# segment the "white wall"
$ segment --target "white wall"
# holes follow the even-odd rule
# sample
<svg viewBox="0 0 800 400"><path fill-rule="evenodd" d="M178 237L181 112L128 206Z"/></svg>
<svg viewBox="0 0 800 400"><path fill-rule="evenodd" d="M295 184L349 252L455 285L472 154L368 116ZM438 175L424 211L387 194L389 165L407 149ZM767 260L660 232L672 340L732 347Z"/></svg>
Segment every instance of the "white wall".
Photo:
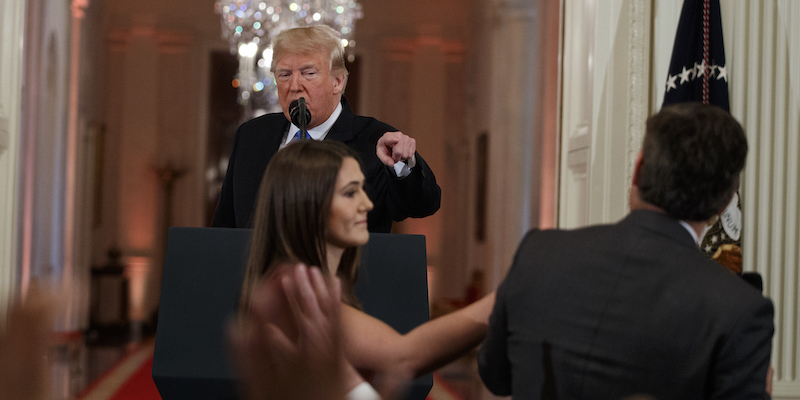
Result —
<svg viewBox="0 0 800 400"><path fill-rule="evenodd" d="M596 4L594 0L564 1L563 85L561 133L562 137L559 209L559 227L570 228L620 220L628 211L628 192L634 161L641 144L646 116L650 114L650 41L652 5L648 1L616 0Z"/></svg>

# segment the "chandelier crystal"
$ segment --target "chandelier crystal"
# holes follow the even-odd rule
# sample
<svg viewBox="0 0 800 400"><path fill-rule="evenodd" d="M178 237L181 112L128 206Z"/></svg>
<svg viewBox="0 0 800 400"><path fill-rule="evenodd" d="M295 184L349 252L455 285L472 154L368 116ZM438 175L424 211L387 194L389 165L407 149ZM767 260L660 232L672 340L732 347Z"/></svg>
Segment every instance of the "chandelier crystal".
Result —
<svg viewBox="0 0 800 400"><path fill-rule="evenodd" d="M239 54L239 71L233 85L238 87L240 104L267 112L278 111L274 77L269 71L272 56L271 50L268 46L273 37L283 30L298 27L324 24L339 32L346 49L355 46L354 35L355 21L363 16L360 4L353 0L229 0L215 2L215 10L221 17L222 36L229 41L232 54Z"/></svg>

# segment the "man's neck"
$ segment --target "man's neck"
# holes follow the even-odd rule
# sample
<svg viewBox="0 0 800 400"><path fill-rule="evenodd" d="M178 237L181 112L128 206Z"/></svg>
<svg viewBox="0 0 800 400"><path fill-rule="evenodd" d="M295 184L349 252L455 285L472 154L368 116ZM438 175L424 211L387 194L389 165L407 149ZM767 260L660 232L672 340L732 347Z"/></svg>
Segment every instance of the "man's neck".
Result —
<svg viewBox="0 0 800 400"><path fill-rule="evenodd" d="M330 110L324 110L328 117L320 123L316 125L312 126L307 126L307 129L314 129L320 126L324 125L330 120L335 117L338 117L338 113L340 113L340 110L337 114L337 109L340 109L342 102L340 96L338 100L333 106Z"/></svg>
<svg viewBox="0 0 800 400"><path fill-rule="evenodd" d="M631 210L647 210L661 213L666 215L667 214L665 210L661 208L650 203L641 200L631 205ZM702 235L707 221L697 221L681 220L691 229L695 232L696 236L694 237L702 239Z"/></svg>

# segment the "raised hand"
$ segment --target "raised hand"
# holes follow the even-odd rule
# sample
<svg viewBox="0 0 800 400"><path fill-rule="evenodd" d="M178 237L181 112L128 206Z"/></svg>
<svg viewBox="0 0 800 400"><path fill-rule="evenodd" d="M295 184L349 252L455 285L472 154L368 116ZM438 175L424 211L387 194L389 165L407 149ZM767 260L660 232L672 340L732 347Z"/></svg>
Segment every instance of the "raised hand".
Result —
<svg viewBox="0 0 800 400"><path fill-rule="evenodd" d="M253 292L249 316L242 323L231 328L230 337L235 361L243 379L243 388L247 399L342 399L348 391L363 381L344 355L340 322L341 288L338 278L324 279L319 269L299 264L291 268L283 268L268 280L261 283Z"/></svg>

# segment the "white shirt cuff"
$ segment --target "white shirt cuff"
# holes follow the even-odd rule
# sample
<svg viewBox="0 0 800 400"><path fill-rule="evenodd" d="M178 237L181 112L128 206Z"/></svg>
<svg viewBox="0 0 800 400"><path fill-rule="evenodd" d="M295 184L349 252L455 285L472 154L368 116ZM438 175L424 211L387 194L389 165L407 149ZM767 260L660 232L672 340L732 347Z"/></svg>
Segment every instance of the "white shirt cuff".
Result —
<svg viewBox="0 0 800 400"><path fill-rule="evenodd" d="M381 398L377 391L367 382L363 382L357 386L347 393L345 397L346 400L381 400Z"/></svg>
<svg viewBox="0 0 800 400"><path fill-rule="evenodd" d="M394 170L398 178L403 178L407 176L411 173L411 170L406 163L402 161L398 161L398 162L394 164Z"/></svg>

